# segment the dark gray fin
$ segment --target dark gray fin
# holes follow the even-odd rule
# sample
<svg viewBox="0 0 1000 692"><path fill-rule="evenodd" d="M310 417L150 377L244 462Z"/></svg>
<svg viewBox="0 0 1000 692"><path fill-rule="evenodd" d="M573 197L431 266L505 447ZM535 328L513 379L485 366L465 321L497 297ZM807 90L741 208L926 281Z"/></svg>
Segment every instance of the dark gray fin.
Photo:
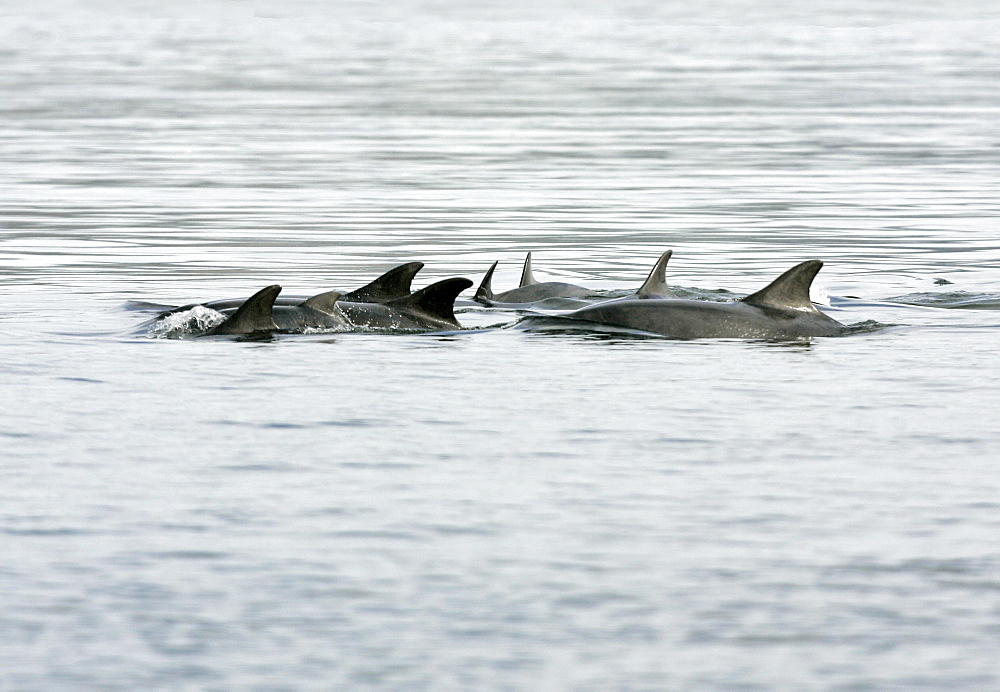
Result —
<svg viewBox="0 0 1000 692"><path fill-rule="evenodd" d="M472 286L473 282L465 278L450 278L435 283L417 291L406 297L390 301L386 305L398 308L419 311L430 316L453 324L460 327L454 314L454 304L457 297L462 291Z"/></svg>
<svg viewBox="0 0 1000 692"><path fill-rule="evenodd" d="M537 284L538 282L533 278L532 271L531 252L528 252L526 256L521 278L520 287Z"/></svg>
<svg viewBox="0 0 1000 692"><path fill-rule="evenodd" d="M259 291L244 302L237 311L220 324L208 331L205 335L239 335L278 330L273 318L272 311L275 300L282 289L280 285L271 285Z"/></svg>
<svg viewBox="0 0 1000 692"><path fill-rule="evenodd" d="M342 295L341 300L348 302L357 302L380 303L409 295L411 291L411 284L414 277L425 265L421 262L411 262L393 268L363 287Z"/></svg>
<svg viewBox="0 0 1000 692"><path fill-rule="evenodd" d="M799 264L785 272L765 288L740 300L756 307L792 309L804 311L819 312L810 299L810 287L815 277L824 264L819 260L811 260Z"/></svg>
<svg viewBox="0 0 1000 692"><path fill-rule="evenodd" d="M635 294L640 297L676 297L670 290L666 282L666 267L669 260L672 255L672 250L667 250L660 257L654 266L648 277Z"/></svg>
<svg viewBox="0 0 1000 692"><path fill-rule="evenodd" d="M299 307L308 308L328 314L335 314L336 310L336 303L341 297L341 293L336 291L331 291L313 296L302 302Z"/></svg>
<svg viewBox="0 0 1000 692"><path fill-rule="evenodd" d="M485 275L481 283L474 296L474 300L480 301L487 300L492 300L494 296L491 286L491 280L499 261L495 261Z"/></svg>

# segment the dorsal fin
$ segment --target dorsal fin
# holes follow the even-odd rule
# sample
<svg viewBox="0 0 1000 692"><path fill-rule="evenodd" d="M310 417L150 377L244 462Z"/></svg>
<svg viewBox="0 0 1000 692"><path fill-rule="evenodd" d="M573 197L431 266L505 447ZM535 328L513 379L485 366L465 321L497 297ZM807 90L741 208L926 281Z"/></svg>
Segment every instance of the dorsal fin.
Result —
<svg viewBox="0 0 1000 692"><path fill-rule="evenodd" d="M743 302L759 307L781 308L817 312L810 298L810 287L816 275L823 265L821 260L811 260L799 264L785 272L766 287L742 299Z"/></svg>
<svg viewBox="0 0 1000 692"><path fill-rule="evenodd" d="M262 289L248 299L229 317L225 321L208 331L207 335L249 334L257 332L270 331L278 329L273 319L272 311L275 300L282 289L280 285L272 285Z"/></svg>
<svg viewBox="0 0 1000 692"><path fill-rule="evenodd" d="M531 252L529 251L526 256L520 283L520 287L532 285L537 283L532 274Z"/></svg>
<svg viewBox="0 0 1000 692"><path fill-rule="evenodd" d="M342 295L341 300L348 302L383 302L408 295L411 291L411 284L414 277L425 265L421 262L411 262L393 268L363 287Z"/></svg>
<svg viewBox="0 0 1000 692"><path fill-rule="evenodd" d="M635 294L639 297L675 297L669 288L666 282L666 266L672 254L672 250L667 250L660 257L654 266L645 282L641 286Z"/></svg>
<svg viewBox="0 0 1000 692"><path fill-rule="evenodd" d="M404 309L418 310L433 317L452 323L459 326L454 314L454 303L459 293L473 285L473 282L465 278L450 278L435 283L417 291L408 296L387 302L386 305Z"/></svg>
<svg viewBox="0 0 1000 692"><path fill-rule="evenodd" d="M491 281L495 270L499 261L495 261L488 270L474 296L474 300L492 300L494 296L491 286Z"/></svg>
<svg viewBox="0 0 1000 692"><path fill-rule="evenodd" d="M313 296L300 303L300 307L309 308L328 314L334 314L336 307L336 302L340 299L342 294L336 291L330 291Z"/></svg>

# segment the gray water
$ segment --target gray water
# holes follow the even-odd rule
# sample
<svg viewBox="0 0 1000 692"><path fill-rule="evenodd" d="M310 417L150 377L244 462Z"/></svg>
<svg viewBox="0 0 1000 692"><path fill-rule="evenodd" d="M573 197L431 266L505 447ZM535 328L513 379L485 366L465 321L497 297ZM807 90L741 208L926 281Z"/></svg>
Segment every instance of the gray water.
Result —
<svg viewBox="0 0 1000 692"><path fill-rule="evenodd" d="M0 507L0 690L248 689L543 690L1000 689L1000 366L1000 202L1000 7L989 1L605 3L318 2L0 3ZM575 282L612 296L635 289L663 250L673 249L669 283L703 297L732 298L756 290L800 260L825 260L813 296L838 321L876 327L845 337L796 341L674 340L613 333L527 329L515 313L460 305L464 331L441 334L320 334L256 341L151 338L131 300L170 304L247 295L273 282L296 294L356 288L401 261L425 261L415 286L456 275L477 281L499 259L495 289L515 286L525 250L533 250L537 278Z"/></svg>

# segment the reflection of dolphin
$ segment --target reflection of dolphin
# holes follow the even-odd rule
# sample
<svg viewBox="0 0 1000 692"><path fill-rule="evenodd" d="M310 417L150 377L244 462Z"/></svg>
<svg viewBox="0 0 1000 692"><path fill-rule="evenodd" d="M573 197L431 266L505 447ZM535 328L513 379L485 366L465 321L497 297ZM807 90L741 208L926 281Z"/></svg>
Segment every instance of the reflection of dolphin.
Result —
<svg viewBox="0 0 1000 692"><path fill-rule="evenodd" d="M788 338L814 336L831 336L843 333L848 328L819 311L811 301L809 291L812 281L824 263L818 260L811 260L800 264L785 272L765 288L738 301L723 303L666 298L628 299L612 300L565 313L560 317L645 331L676 338Z"/></svg>
<svg viewBox="0 0 1000 692"><path fill-rule="evenodd" d="M425 265L421 262L411 262L396 267L386 272L368 284L351 292L339 294L340 300L345 302L372 303L383 302L410 295L412 281L417 272ZM168 310L160 314L161 317L171 314L187 311L198 305L221 311L238 308L248 299L224 299L195 304L190 304ZM275 299L275 306L298 306L311 299L307 296L288 296Z"/></svg>
<svg viewBox="0 0 1000 692"><path fill-rule="evenodd" d="M461 328L454 314L454 301L459 293L473 284L466 278L453 278L438 282L406 296L378 303L344 302L336 291L319 294L296 304L288 305L274 305L281 286L268 286L244 301L237 307L212 308L228 316L224 322L207 331L204 335L245 335L270 332L299 333L311 330L329 330L346 331L355 329L388 330L432 330Z"/></svg>
<svg viewBox="0 0 1000 692"><path fill-rule="evenodd" d="M571 284L559 282L537 282L532 275L531 262L531 252L528 252L526 258L519 287L498 294L494 294L491 287L491 281L498 262L494 262L484 277L474 297L477 302L491 306L504 303L513 304L531 303L551 298L578 297L594 294L591 290Z"/></svg>

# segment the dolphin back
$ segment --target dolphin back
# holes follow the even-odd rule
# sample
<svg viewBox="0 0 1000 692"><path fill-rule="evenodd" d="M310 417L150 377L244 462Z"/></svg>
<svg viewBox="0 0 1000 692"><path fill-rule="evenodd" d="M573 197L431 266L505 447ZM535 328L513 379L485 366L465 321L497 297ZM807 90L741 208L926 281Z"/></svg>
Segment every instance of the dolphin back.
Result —
<svg viewBox="0 0 1000 692"><path fill-rule="evenodd" d="M478 301L491 300L495 297L491 285L493 275L498 264L498 261L495 261L488 270L483 279L474 296L474 300Z"/></svg>
<svg viewBox="0 0 1000 692"><path fill-rule="evenodd" d="M241 335L278 330L273 318L273 308L275 300L282 289L280 285L272 285L262 289L248 299L231 315L225 321L208 331L205 335Z"/></svg>
<svg viewBox="0 0 1000 692"><path fill-rule="evenodd" d="M368 284L351 292L342 295L342 300L349 302L361 302L380 303L409 295L411 291L411 284L414 277L425 265L421 262L411 262L396 267L388 271Z"/></svg>
<svg viewBox="0 0 1000 692"><path fill-rule="evenodd" d="M819 312L810 299L810 287L815 277L824 264L819 260L810 260L799 264L786 271L766 287L742 299L742 302L758 307L765 308L791 309L809 312Z"/></svg>
<svg viewBox="0 0 1000 692"><path fill-rule="evenodd" d="M666 266L672 254L672 250L667 250L660 257L654 266L646 280L638 290L635 295L640 298L672 298L676 297L670 290L666 281Z"/></svg>
<svg viewBox="0 0 1000 692"><path fill-rule="evenodd" d="M533 277L532 268L532 253L529 251L526 256L523 268L519 287L529 286L538 283Z"/></svg>
<svg viewBox="0 0 1000 692"><path fill-rule="evenodd" d="M408 296L390 301L384 304L394 308L421 314L461 327L454 314L454 303L459 293L473 285L473 282L465 278L453 278L440 281L417 291Z"/></svg>

